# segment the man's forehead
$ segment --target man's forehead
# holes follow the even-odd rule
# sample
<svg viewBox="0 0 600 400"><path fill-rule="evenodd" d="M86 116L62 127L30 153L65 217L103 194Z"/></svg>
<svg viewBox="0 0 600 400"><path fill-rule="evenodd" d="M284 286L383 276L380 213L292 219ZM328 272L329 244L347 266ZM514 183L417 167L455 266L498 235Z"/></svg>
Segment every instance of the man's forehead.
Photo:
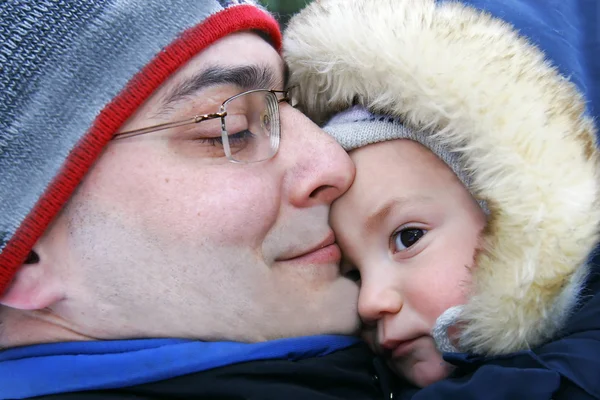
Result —
<svg viewBox="0 0 600 400"><path fill-rule="evenodd" d="M195 74L199 71L212 67L230 68L258 64L269 66L275 72L281 72L283 68L283 61L281 56L266 39L256 33L250 32L237 32L229 35L216 41L204 50L193 57L178 71L172 75L173 80L178 80L190 75Z"/></svg>
<svg viewBox="0 0 600 400"><path fill-rule="evenodd" d="M169 108L175 103L185 98L190 98L208 88L221 85L238 87L240 91L255 89L282 89L287 81L288 71L282 58L269 43L259 36L253 33L244 32L231 35L219 41L193 58L182 68L171 76L156 93L153 107L154 111L160 113Z"/></svg>

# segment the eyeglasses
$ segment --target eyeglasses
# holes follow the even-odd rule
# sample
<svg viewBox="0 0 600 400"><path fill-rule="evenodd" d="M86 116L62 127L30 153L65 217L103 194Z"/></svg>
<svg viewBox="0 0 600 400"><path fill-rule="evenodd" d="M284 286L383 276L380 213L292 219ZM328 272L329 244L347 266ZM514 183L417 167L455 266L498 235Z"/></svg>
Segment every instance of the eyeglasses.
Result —
<svg viewBox="0 0 600 400"><path fill-rule="evenodd" d="M121 139L153 132L176 128L180 130L186 130L182 134L190 134L199 144L203 156L216 158L225 157L230 161L236 163L253 163L267 160L273 157L278 151L280 140L280 125L279 102L291 102L290 89L284 91L261 89L243 92L229 98L222 103L219 112L208 114L198 115L184 120L156 125L144 128L121 132L114 135L112 139Z"/></svg>

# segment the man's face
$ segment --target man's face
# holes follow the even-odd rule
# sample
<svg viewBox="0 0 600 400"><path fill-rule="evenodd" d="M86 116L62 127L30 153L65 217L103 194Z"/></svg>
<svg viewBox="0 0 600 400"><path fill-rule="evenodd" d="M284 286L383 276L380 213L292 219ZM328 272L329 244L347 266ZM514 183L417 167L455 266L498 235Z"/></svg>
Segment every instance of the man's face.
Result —
<svg viewBox="0 0 600 400"><path fill-rule="evenodd" d="M451 170L431 152L416 142L405 140L395 140L367 146L350 153L357 169L356 178L350 190L335 203L332 212L332 223L347 263L356 266L361 274L359 304L359 312L365 324L365 338L376 352L388 357L390 366L398 373L419 386L425 386L447 376L450 370L441 357L430 334L437 318L450 307L464 303L469 288L471 268L480 233L485 224L485 214Z"/></svg>
<svg viewBox="0 0 600 400"><path fill-rule="evenodd" d="M112 141L44 239L52 242L64 282L64 299L54 310L71 323L69 328L95 338L184 337L212 340L258 341L283 337L327 333L351 334L358 328L356 284L341 276L338 266L340 255L337 245L324 247L332 242L332 231L328 224L330 203L347 190L355 174L352 162L339 145L288 103L281 103L281 146L274 159L254 164L238 164L206 157L206 142L168 130ZM200 54L176 73L130 118L121 131L129 130L218 111L223 100L245 90L270 84L269 89L283 89L283 66L279 55L269 44L254 34L244 33L227 36ZM213 83L205 87L196 78L208 69L213 70ZM230 74L228 70L252 65L259 74ZM181 87L188 92L166 108L165 103Z"/></svg>

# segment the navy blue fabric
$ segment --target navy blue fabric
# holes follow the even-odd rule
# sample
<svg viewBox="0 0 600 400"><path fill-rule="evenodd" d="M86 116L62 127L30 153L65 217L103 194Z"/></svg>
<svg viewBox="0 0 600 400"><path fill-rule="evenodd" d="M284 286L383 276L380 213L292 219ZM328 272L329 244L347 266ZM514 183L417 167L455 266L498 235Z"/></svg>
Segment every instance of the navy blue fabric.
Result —
<svg viewBox="0 0 600 400"><path fill-rule="evenodd" d="M588 112L596 121L597 127L600 121L600 1L595 0L460 0L460 2L488 12L494 16L511 24L523 35L527 37L542 50L563 75L575 83L586 98Z"/></svg>
<svg viewBox="0 0 600 400"><path fill-rule="evenodd" d="M176 339L159 339L60 343L31 346L0 351L0 399L19 399L50 394L88 390L119 388L149 383L224 366L251 361L272 359L295 360L324 356L359 343L356 337L330 335L322 335L278 340L267 342L250 344L230 342L204 342Z"/></svg>
<svg viewBox="0 0 600 400"><path fill-rule="evenodd" d="M591 261L592 269L578 309L571 317L559 338L531 351L525 351L503 356L486 358L464 354L444 354L444 359L457 366L455 373L449 378L431 385L421 390L411 387L405 386L400 389L397 398L406 400L457 399L465 400L476 399L497 400L516 399L539 400L577 400L600 399L600 251Z"/></svg>

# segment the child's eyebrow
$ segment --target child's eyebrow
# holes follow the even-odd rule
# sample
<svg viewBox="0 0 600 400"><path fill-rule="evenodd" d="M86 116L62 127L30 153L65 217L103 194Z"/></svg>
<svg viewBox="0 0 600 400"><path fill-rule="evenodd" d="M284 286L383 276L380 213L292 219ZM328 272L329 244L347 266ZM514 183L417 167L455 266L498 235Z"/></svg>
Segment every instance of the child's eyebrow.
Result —
<svg viewBox="0 0 600 400"><path fill-rule="evenodd" d="M421 195L409 196L411 197L406 196L394 197L388 199L384 202L376 207L372 213L366 218L365 226L367 231L372 231L374 230L385 221L394 208L399 208L422 203L428 203L434 200L431 196Z"/></svg>

